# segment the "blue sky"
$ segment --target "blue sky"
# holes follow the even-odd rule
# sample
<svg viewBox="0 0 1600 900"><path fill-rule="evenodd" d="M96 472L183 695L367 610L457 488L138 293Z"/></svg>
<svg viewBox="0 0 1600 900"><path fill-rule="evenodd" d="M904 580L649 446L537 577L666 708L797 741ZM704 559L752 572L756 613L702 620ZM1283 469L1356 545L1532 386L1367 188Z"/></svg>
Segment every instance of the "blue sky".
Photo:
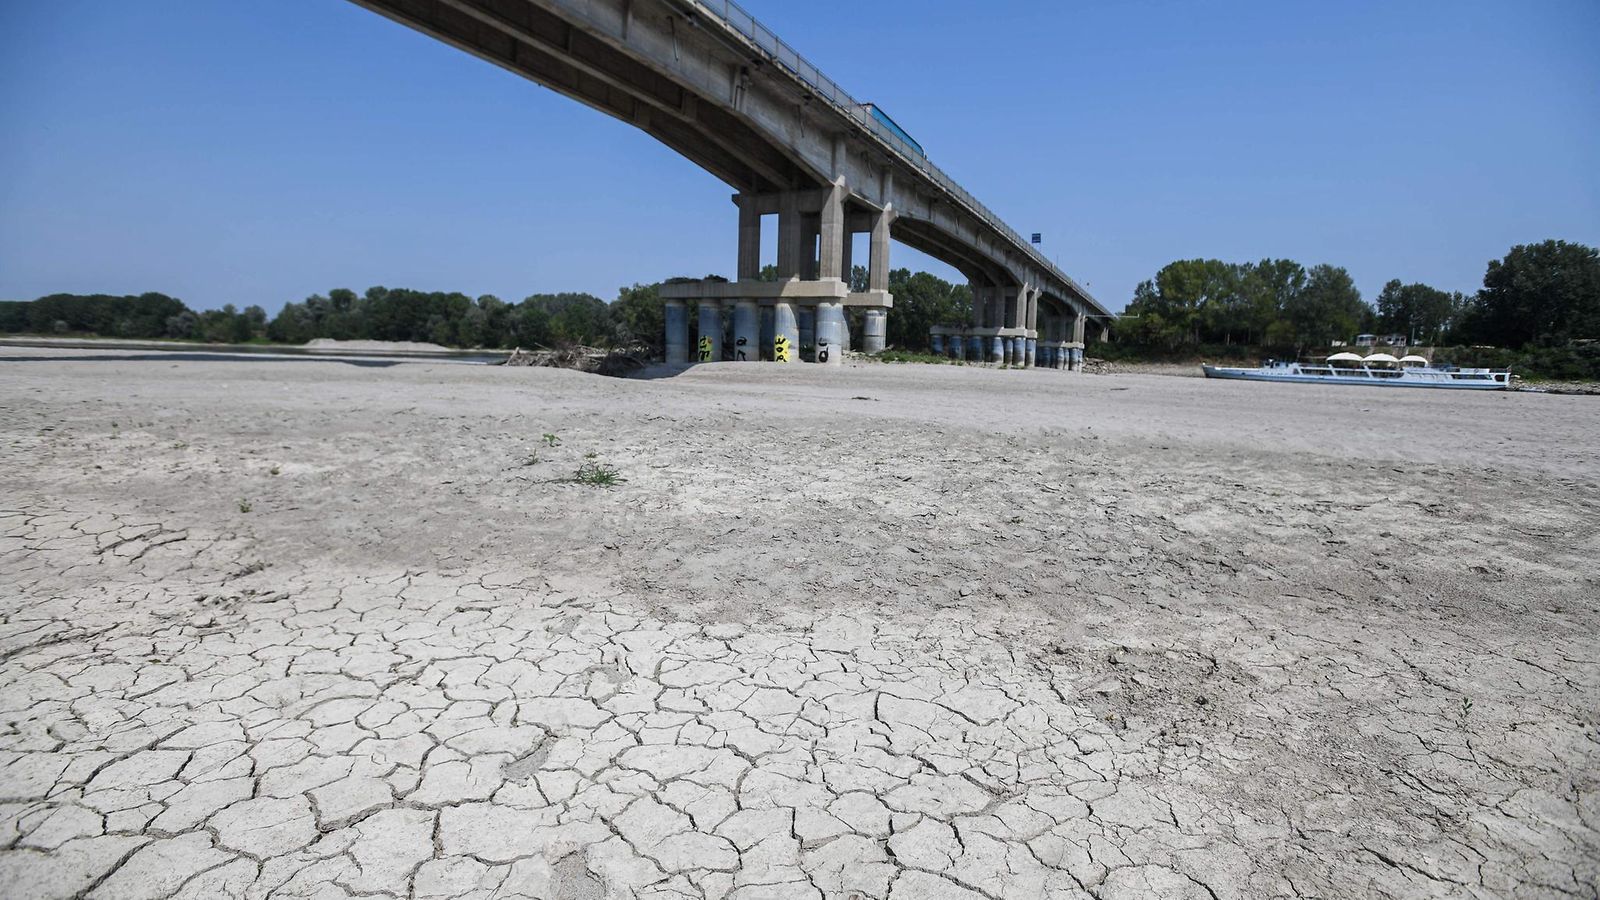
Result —
<svg viewBox="0 0 1600 900"><path fill-rule="evenodd" d="M1312 3L1149 0L960 3L903 0L747 0L746 7L860 99L879 103L928 149L931 158L1020 231L1044 233L1044 250L1114 310L1166 261L1199 256L1238 260L1277 256L1347 266L1369 300L1390 277L1469 292L1510 245L1554 238L1600 243L1600 4L1591 0ZM729 188L634 129L341 0L0 1L0 299L28 299L49 292L168 292L198 307L258 303L270 311L312 293L380 284L520 298L532 292L576 290L611 299L619 286L682 274L732 273L736 221ZM897 245L893 262L955 278L953 270Z"/></svg>

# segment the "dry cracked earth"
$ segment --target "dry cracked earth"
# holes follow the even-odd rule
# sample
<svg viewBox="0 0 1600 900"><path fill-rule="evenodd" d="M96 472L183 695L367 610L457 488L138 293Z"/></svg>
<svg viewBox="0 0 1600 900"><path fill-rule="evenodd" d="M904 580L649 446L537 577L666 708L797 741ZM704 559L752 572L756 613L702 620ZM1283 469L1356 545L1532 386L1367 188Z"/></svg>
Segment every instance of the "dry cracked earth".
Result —
<svg viewBox="0 0 1600 900"><path fill-rule="evenodd" d="M706 366L671 379L617 381L546 369L0 351L0 893L13 898L922 898L1585 897L1600 887L1600 419L1589 397L1377 395L1350 388L924 367ZM571 481L582 465L613 466L623 481L607 487Z"/></svg>

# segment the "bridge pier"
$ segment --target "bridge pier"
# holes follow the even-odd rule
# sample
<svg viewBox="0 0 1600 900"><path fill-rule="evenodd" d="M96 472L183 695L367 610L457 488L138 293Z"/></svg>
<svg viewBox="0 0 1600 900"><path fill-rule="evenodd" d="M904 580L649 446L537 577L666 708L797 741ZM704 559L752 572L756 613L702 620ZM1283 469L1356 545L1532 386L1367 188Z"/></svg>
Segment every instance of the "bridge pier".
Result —
<svg viewBox="0 0 1600 900"><path fill-rule="evenodd" d="M732 357L736 361L758 361L760 342L760 316L758 304L754 300L740 299L734 302L733 330L734 338Z"/></svg>
<svg viewBox="0 0 1600 900"><path fill-rule="evenodd" d="M774 361L782 363L796 363L800 361L801 334L794 305L784 302L774 304L774 333L772 355Z"/></svg>
<svg viewBox="0 0 1600 900"><path fill-rule="evenodd" d="M869 355L875 355L882 352L886 348L887 326L887 311L880 309L868 309L865 314L862 344L862 352Z"/></svg>
<svg viewBox="0 0 1600 900"><path fill-rule="evenodd" d="M803 353L804 358L810 361L814 361L817 317L815 306L802 306L796 310L798 326L799 351L796 356L798 360Z"/></svg>
<svg viewBox="0 0 1600 900"><path fill-rule="evenodd" d="M702 362L713 362L722 360L723 348L723 327L720 301L702 299L698 306L698 332L697 361Z"/></svg>
<svg viewBox="0 0 1600 900"><path fill-rule="evenodd" d="M825 301L817 303L816 318L816 362L829 365L842 365L846 326L843 313L843 307L838 303Z"/></svg>
<svg viewBox="0 0 1600 900"><path fill-rule="evenodd" d="M689 330L686 304L680 300L666 301L664 312L665 324L665 362L672 364L683 364L689 362Z"/></svg>

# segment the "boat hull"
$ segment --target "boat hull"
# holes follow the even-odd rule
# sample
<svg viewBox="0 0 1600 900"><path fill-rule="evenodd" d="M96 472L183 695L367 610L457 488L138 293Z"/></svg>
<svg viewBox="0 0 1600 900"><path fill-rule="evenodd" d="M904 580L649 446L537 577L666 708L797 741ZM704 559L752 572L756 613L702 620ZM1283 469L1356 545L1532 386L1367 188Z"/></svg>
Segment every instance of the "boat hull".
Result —
<svg viewBox="0 0 1600 900"><path fill-rule="evenodd" d="M1427 379L1408 377L1409 373L1391 377L1376 377L1365 375L1312 374L1289 371L1234 368L1201 365L1206 378L1279 383L1337 384L1372 387L1412 388L1456 390L1491 391L1509 389L1509 377L1505 381L1489 380L1468 380L1448 377L1431 377Z"/></svg>

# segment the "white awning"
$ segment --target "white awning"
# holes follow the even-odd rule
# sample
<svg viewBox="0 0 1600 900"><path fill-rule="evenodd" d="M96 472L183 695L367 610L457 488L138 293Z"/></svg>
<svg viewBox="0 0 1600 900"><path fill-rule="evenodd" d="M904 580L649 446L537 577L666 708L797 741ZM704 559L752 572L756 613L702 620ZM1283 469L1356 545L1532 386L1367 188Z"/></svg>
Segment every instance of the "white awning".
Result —
<svg viewBox="0 0 1600 900"><path fill-rule="evenodd" d="M1377 363L1396 363L1401 360L1391 354L1379 352L1366 357L1361 361L1368 364Z"/></svg>
<svg viewBox="0 0 1600 900"><path fill-rule="evenodd" d="M1327 357L1325 361L1332 362L1336 362L1353 361L1358 362L1363 359L1360 355L1350 352L1339 352Z"/></svg>
<svg viewBox="0 0 1600 900"><path fill-rule="evenodd" d="M1411 363L1427 365L1430 361L1426 358L1415 354L1410 354L1400 359L1401 364L1406 364Z"/></svg>

